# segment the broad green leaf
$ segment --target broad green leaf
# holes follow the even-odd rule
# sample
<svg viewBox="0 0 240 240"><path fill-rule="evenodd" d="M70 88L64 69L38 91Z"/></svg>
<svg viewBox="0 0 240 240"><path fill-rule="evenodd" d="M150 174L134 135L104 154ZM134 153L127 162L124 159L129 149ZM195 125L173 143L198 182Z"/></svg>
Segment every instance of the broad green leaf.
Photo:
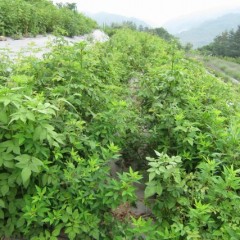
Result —
<svg viewBox="0 0 240 240"><path fill-rule="evenodd" d="M18 228L23 227L24 227L25 223L25 219L23 218L19 218L17 221L17 226Z"/></svg>
<svg viewBox="0 0 240 240"><path fill-rule="evenodd" d="M72 208L70 206L66 208L66 212L69 214L72 214Z"/></svg>
<svg viewBox="0 0 240 240"><path fill-rule="evenodd" d="M58 240L58 238L54 236L52 236L48 239L51 240Z"/></svg>
<svg viewBox="0 0 240 240"><path fill-rule="evenodd" d="M95 229L91 231L91 235L94 239L99 240L99 230L97 229Z"/></svg>
<svg viewBox="0 0 240 240"><path fill-rule="evenodd" d="M160 182L158 182L155 187L155 189L156 193L160 196L162 194L162 190L163 190Z"/></svg>
<svg viewBox="0 0 240 240"><path fill-rule="evenodd" d="M37 166L42 166L43 164L43 162L37 158L33 157L32 158L32 162Z"/></svg>
<svg viewBox="0 0 240 240"><path fill-rule="evenodd" d="M29 166L29 170L30 168L32 172L39 173L40 171L39 167L35 164L33 163L32 162Z"/></svg>
<svg viewBox="0 0 240 240"><path fill-rule="evenodd" d="M5 160L3 163L4 166L8 168L14 168L15 167L14 162L13 160Z"/></svg>
<svg viewBox="0 0 240 240"><path fill-rule="evenodd" d="M2 153L0 157L1 158L2 157L4 161L10 161L14 159L14 156L10 153L5 153L7 152L3 153Z"/></svg>
<svg viewBox="0 0 240 240"><path fill-rule="evenodd" d="M5 203L1 198L0 200L0 206L1 208L5 208Z"/></svg>
<svg viewBox="0 0 240 240"><path fill-rule="evenodd" d="M39 166L42 166L43 164L40 160L34 157L32 157L31 162L29 165L29 169L30 168L32 172L34 172L38 173L40 170Z"/></svg>
<svg viewBox="0 0 240 240"><path fill-rule="evenodd" d="M4 197L9 191L9 186L5 184L6 185L1 186L1 192Z"/></svg>
<svg viewBox="0 0 240 240"><path fill-rule="evenodd" d="M62 229L64 225L62 224L58 224L60 225L57 225L52 233L53 236L58 237L59 236Z"/></svg>
<svg viewBox="0 0 240 240"><path fill-rule="evenodd" d="M46 129L43 129L42 127L39 137L40 141L43 142L46 138L47 140L47 135L48 137Z"/></svg>
<svg viewBox="0 0 240 240"><path fill-rule="evenodd" d="M150 182L155 178L156 174L155 172L150 172L149 177L149 182Z"/></svg>
<svg viewBox="0 0 240 240"><path fill-rule="evenodd" d="M27 167L23 169L21 173L21 175L23 183L25 183L29 180L31 175L31 172L30 168Z"/></svg>
<svg viewBox="0 0 240 240"><path fill-rule="evenodd" d="M156 195L156 191L155 186L150 185L146 187L144 192L145 198L148 198L154 195L155 193Z"/></svg>
<svg viewBox="0 0 240 240"><path fill-rule="evenodd" d="M1 173L0 176L0 181L8 179L10 175L9 173Z"/></svg>
<svg viewBox="0 0 240 240"><path fill-rule="evenodd" d="M35 129L33 137L34 140L36 140L40 139L40 136L42 131L42 127L41 126L37 126Z"/></svg>
<svg viewBox="0 0 240 240"><path fill-rule="evenodd" d="M193 139L191 138L187 138L187 142L192 146L193 146Z"/></svg>
<svg viewBox="0 0 240 240"><path fill-rule="evenodd" d="M63 214L61 218L64 223L68 222L69 216L67 214Z"/></svg>
<svg viewBox="0 0 240 240"><path fill-rule="evenodd" d="M19 156L20 152L20 147L18 146L14 146L12 149L13 153L18 154Z"/></svg>
<svg viewBox="0 0 240 240"><path fill-rule="evenodd" d="M24 169L24 168L28 167L31 160L31 156L26 154L22 154L24 155L21 155L14 158L20 162L16 163L16 167Z"/></svg>
<svg viewBox="0 0 240 240"><path fill-rule="evenodd" d="M26 117L28 119L32 121L35 121L35 117L33 113L31 112L27 112Z"/></svg>
<svg viewBox="0 0 240 240"><path fill-rule="evenodd" d="M0 112L0 122L5 123L3 124L8 124L9 120L9 118L6 112L4 110Z"/></svg>
<svg viewBox="0 0 240 240"><path fill-rule="evenodd" d="M4 212L1 208L0 211L0 219L4 219Z"/></svg>

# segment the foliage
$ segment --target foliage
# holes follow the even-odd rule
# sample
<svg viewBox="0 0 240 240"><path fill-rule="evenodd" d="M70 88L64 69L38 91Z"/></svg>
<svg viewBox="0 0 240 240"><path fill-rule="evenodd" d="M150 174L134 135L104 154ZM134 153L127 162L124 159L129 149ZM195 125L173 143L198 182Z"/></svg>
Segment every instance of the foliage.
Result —
<svg viewBox="0 0 240 240"><path fill-rule="evenodd" d="M154 34L158 36L167 41L176 40L176 38L165 29L162 27L158 28L148 29L147 32Z"/></svg>
<svg viewBox="0 0 240 240"><path fill-rule="evenodd" d="M29 239L55 239L63 233L70 239L239 239L239 181L240 133L239 88L223 82L208 73L199 63L185 58L177 43L169 43L152 34L124 29L118 29L108 42L93 44L80 43L70 46L60 38L53 47L51 52L44 55L44 59L24 58L16 64L10 64L6 57L0 64L1 82L0 97L0 161L1 177L0 196L0 236L25 237ZM148 178L145 191L145 198L152 213L148 216L136 216L131 211L131 204L136 200L134 183L142 179L137 171L141 171L144 179ZM111 176L111 163L119 161L130 170L117 174L116 178Z"/></svg>
<svg viewBox="0 0 240 240"><path fill-rule="evenodd" d="M142 101L142 109L146 122L146 127L150 132L148 151L158 150L160 152L165 152L170 155L178 155L182 157L187 171L193 171L198 163L207 157L218 156L221 161L234 163L233 157L237 152L231 148L230 134L236 135L230 129L230 125L233 120L235 126L239 124L236 121L239 111L239 106L237 92L229 86L207 74L205 70L201 69L197 63L187 61L173 49L169 49L168 71L165 66L153 68L144 76L141 82L140 100Z"/></svg>
<svg viewBox="0 0 240 240"><path fill-rule="evenodd" d="M0 35L9 36L16 38L20 38L22 36L28 36L40 34L51 33L59 29L63 30L66 36L71 36L78 35L90 32L94 28L96 27L96 23L92 20L88 18L74 10L72 10L71 5L64 5L59 8L57 7L51 2L47 0L40 0L36 1L28 0L2 0L0 3Z"/></svg>
<svg viewBox="0 0 240 240"><path fill-rule="evenodd" d="M112 36L113 35L120 29L130 29L135 31L146 32L152 34L161 38L167 41L178 41L178 39L176 38L165 29L162 27L158 28L154 28L144 27L141 25L137 26L134 22L128 21L124 21L126 22L118 23L112 23L111 26L109 26L105 25L103 28L104 31L108 33L108 35ZM179 44L180 46L180 43Z"/></svg>
<svg viewBox="0 0 240 240"><path fill-rule="evenodd" d="M239 215L235 213L239 212L239 196L238 192L240 187L239 169L235 170L232 166L222 168L218 162L214 160L207 160L200 163L195 172L186 173L182 163L181 157L177 156L168 157L168 155L156 152L157 158L148 158L149 164L149 179L146 190L146 197L150 199L151 196L156 195L150 202L154 215L160 227L158 230L162 239L198 239L239 239L240 232L237 226L239 221Z"/></svg>
<svg viewBox="0 0 240 240"><path fill-rule="evenodd" d="M88 49L83 42L73 47L66 46L61 40L49 55L46 55L44 60L32 59L26 59L20 64L13 66L11 75L1 79L1 138L1 170L2 174L1 187L1 236L23 236L33 239L55 239L62 231L71 239L81 238L86 239L112 238L108 228L112 221L116 221L111 210L122 204L135 200L133 182L138 181L141 177L131 170L118 175L118 180L110 178L109 163L119 157L119 148L111 142L122 144L125 135L134 130L132 129L134 112L129 104L125 102L123 96L127 94L123 88L109 84L97 69L101 59L101 46L96 46L96 50ZM125 108L129 108L128 112L124 113ZM115 141L117 135L122 136ZM117 117L122 114L122 118Z"/></svg>
<svg viewBox="0 0 240 240"><path fill-rule="evenodd" d="M106 233L100 231L99 225L103 224L103 217L111 217L110 210L123 202L134 200L134 189L131 185L132 181L139 181L139 176L130 169L130 172L119 175L119 181L112 179L108 176L109 169L107 162L117 157L118 148L111 144L105 147L94 146L95 142L85 139L82 122L71 119L62 124L62 131L56 129L56 125L64 111L49 103L43 101L43 96L38 95L34 98L27 96L31 91L28 84L32 81L26 76L14 76L11 84L20 83L23 87L1 87L1 143L0 147L1 155L1 223L0 232L6 236L23 234L34 239L50 239L46 236L56 239L62 229L71 240L80 237L86 239L90 237L98 240L100 236L104 237ZM81 146L87 141L95 149L93 153L85 153L85 159L81 153Z"/></svg>

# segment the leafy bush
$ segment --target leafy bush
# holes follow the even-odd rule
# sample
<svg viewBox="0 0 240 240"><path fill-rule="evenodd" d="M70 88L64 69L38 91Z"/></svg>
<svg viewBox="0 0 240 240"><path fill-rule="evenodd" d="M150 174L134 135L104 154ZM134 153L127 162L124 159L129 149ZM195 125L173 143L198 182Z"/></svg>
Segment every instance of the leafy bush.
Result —
<svg viewBox="0 0 240 240"><path fill-rule="evenodd" d="M186 173L182 163L181 157L177 156L170 156L156 152L157 158L148 158L149 164L149 180L145 191L147 199L155 195L154 199L150 201L153 213L159 226L159 238L164 239L190 239L239 239L240 232L237 226L239 219L239 192L240 184L239 169L235 170L232 166L223 168L214 160L210 160L204 161L197 166L197 170L189 174Z"/></svg>
<svg viewBox="0 0 240 240"><path fill-rule="evenodd" d="M197 64L183 59L181 55L177 55L176 50L170 50L170 61L166 71L166 67L156 66L156 68L151 67L149 72L145 75L141 83L140 99L146 120L146 126L151 134L149 141L149 151L157 150L160 152L165 152L171 155L177 155L181 156L188 171L193 171L196 165L207 157L213 157L218 156L219 160L228 163L238 164L233 156L238 153L231 147L233 143L230 139L237 134L231 130L231 124L238 126L236 120L239 113L239 105L238 101L237 90L215 78L209 75ZM235 141L235 149L238 148Z"/></svg>
<svg viewBox="0 0 240 240"><path fill-rule="evenodd" d="M1 112L0 116L1 128L0 160L1 168L1 223L0 232L6 236L23 234L34 239L44 239L48 236L55 240L62 229L73 240L76 236L84 238L91 237L98 240L99 236L105 236L104 230L100 231L99 225L103 224L103 217L111 217L111 209L125 202L134 200L132 182L139 180L139 175L131 171L119 176L119 181L112 179L108 176L109 169L107 162L117 157L118 148L112 144L107 147L96 146L84 136L83 123L72 118L62 124L62 132L54 126L60 118L62 110L51 104L44 101L43 96L30 97L31 90L28 84L31 84L32 79L22 75L13 77L9 87L1 87ZM85 153L85 159L80 155L80 149L87 141L94 152ZM13 85L22 85L19 88Z"/></svg>

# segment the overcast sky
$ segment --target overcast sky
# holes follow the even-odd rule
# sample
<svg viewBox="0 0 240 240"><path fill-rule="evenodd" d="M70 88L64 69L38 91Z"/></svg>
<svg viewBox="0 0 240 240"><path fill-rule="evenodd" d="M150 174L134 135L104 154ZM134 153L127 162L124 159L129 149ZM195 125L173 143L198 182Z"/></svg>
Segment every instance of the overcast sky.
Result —
<svg viewBox="0 0 240 240"><path fill-rule="evenodd" d="M97 12L106 12L118 14L131 17L136 17L144 20L155 25L160 25L169 20L182 16L199 12L207 12L216 11L229 8L235 8L240 7L240 0L55 0L52 2L71 2L77 3L79 11L84 12L96 13Z"/></svg>

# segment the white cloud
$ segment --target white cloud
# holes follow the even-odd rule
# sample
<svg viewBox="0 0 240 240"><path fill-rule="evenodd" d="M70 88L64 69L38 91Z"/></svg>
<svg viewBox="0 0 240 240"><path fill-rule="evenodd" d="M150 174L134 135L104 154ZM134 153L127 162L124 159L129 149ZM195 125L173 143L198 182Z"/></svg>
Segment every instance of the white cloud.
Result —
<svg viewBox="0 0 240 240"><path fill-rule="evenodd" d="M240 0L54 0L54 2L73 2L77 3L79 11L86 12L96 13L97 12L108 12L128 16L140 18L147 21L160 25L164 22L171 19L181 16L194 13L203 11L208 12L210 11L236 7L236 6L240 7Z"/></svg>

